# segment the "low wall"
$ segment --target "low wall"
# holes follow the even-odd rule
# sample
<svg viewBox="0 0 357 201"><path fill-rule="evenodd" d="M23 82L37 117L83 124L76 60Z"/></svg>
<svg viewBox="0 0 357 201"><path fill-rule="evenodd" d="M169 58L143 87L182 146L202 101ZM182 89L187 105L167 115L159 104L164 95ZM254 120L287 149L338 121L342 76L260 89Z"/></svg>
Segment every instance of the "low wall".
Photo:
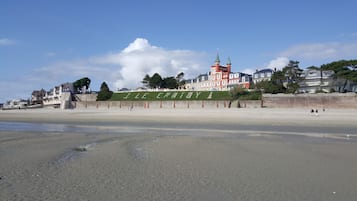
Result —
<svg viewBox="0 0 357 201"><path fill-rule="evenodd" d="M78 108L82 109L89 108L95 108L127 109L142 108L147 109L151 108L156 109L171 109L175 108L179 109L196 108L256 108L264 107L271 108L352 108L357 109L357 93L331 93L327 94L263 94L263 98L262 101L254 101L244 100L229 102L231 101L153 101L95 101L94 95L81 97L82 101L73 101L70 108Z"/></svg>
<svg viewBox="0 0 357 201"><path fill-rule="evenodd" d="M172 109L203 108L228 108L230 105L229 101L81 101L79 102L74 102L74 108L84 109L88 108L89 109L94 109L96 108L101 109L105 108L112 109L133 109L137 108L152 109Z"/></svg>
<svg viewBox="0 0 357 201"><path fill-rule="evenodd" d="M353 108L357 109L357 93L330 93L328 94L263 94L263 107L274 108L313 108L317 107L324 108Z"/></svg>
<svg viewBox="0 0 357 201"><path fill-rule="evenodd" d="M97 98L97 94L75 94L74 96L77 101L96 101Z"/></svg>
<svg viewBox="0 0 357 201"><path fill-rule="evenodd" d="M231 103L231 107L234 108L261 108L262 106L262 101L260 100L236 100Z"/></svg>

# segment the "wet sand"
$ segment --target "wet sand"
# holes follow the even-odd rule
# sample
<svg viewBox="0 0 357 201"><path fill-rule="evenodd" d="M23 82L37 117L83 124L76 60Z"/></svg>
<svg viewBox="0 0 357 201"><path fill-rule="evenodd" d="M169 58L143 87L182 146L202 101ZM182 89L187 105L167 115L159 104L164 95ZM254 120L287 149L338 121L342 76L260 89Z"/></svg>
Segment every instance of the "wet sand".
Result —
<svg viewBox="0 0 357 201"><path fill-rule="evenodd" d="M16 130L10 127L0 129L0 200L297 200L354 200L357 196L355 189L357 185L357 157L355 111L336 110L323 112L318 116L311 115L308 111L259 109L254 110L225 110L184 110L88 111L35 110L31 111L0 111L0 122L29 122L32 129L25 128ZM43 128L38 123L65 125L54 128L49 127ZM85 151L78 151L78 147L85 147Z"/></svg>

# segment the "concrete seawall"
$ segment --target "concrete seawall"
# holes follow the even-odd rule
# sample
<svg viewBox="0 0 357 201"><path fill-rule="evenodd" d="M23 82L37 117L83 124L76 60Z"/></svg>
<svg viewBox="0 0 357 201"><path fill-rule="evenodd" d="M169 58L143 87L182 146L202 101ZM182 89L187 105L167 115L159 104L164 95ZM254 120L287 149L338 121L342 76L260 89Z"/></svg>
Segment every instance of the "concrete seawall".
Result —
<svg viewBox="0 0 357 201"><path fill-rule="evenodd" d="M316 107L325 108L352 108L357 109L357 93L331 93L329 94L271 94L263 94L263 107L272 108L312 108Z"/></svg>
<svg viewBox="0 0 357 201"><path fill-rule="evenodd" d="M132 109L136 108L153 109L186 109L190 108L194 109L203 108L256 108L264 107L269 108L336 108L340 109L349 108L357 109L357 93L331 93L329 94L263 94L263 100L254 101L246 100L242 100L230 102L229 100L223 101L212 101L208 100L200 101L95 101L95 96L91 94L88 98L83 94L78 101L72 102L70 108L76 108L83 109L87 108L91 109L96 108L101 109L105 108L112 109Z"/></svg>
<svg viewBox="0 0 357 201"><path fill-rule="evenodd" d="M105 108L112 109L133 109L138 108L143 109L141 108L148 109L186 109L191 108L195 109L202 108L228 108L230 105L230 101L82 101L80 102L74 102L73 105L74 108L84 109L86 108L91 109L96 108L101 109Z"/></svg>

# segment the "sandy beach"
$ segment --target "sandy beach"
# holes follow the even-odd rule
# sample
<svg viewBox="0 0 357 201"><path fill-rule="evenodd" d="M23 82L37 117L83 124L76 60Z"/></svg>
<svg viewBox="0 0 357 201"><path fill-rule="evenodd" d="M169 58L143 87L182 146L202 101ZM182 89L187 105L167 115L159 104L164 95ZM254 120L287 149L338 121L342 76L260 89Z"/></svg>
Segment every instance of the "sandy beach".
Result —
<svg viewBox="0 0 357 201"><path fill-rule="evenodd" d="M305 109L179 109L89 110L63 110L49 109L0 111L0 200L203 200L340 200L354 200L356 196L357 176L354 172L357 168L357 110L319 110L318 116Z"/></svg>

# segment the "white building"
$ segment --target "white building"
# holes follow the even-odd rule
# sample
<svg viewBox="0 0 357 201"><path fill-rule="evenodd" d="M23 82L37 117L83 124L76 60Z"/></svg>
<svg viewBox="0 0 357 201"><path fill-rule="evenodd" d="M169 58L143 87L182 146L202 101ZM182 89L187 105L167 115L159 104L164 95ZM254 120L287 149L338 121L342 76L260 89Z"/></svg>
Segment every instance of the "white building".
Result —
<svg viewBox="0 0 357 201"><path fill-rule="evenodd" d="M193 79L187 80L186 79L185 88L191 90L228 90L234 87L240 87L248 89L250 87L251 79L250 75L238 72L231 72L231 62L229 57L226 66L220 65L220 60L218 54L215 61L215 63L210 68L210 72L206 74L202 74Z"/></svg>
<svg viewBox="0 0 357 201"><path fill-rule="evenodd" d="M263 70L258 70L254 73L253 74L253 83L255 84L262 81L270 81L273 73L273 70L271 69L261 69Z"/></svg>
<svg viewBox="0 0 357 201"><path fill-rule="evenodd" d="M50 91L46 92L44 97L43 98L43 105L45 106L64 107L63 105L64 105L69 102L71 97L71 93L72 93L74 88L72 83L65 83L58 86L56 86L52 89Z"/></svg>
<svg viewBox="0 0 357 201"><path fill-rule="evenodd" d="M14 109L23 109L27 108L28 104L28 101L27 100L19 99L12 99L14 100L7 101L2 107L3 110Z"/></svg>
<svg viewBox="0 0 357 201"><path fill-rule="evenodd" d="M334 71L331 70L323 71L316 69L308 69L304 71L303 71L301 75L303 79L299 84L300 88L299 87L299 92L306 93L315 93L318 91L330 92L334 87L334 78L333 80Z"/></svg>

